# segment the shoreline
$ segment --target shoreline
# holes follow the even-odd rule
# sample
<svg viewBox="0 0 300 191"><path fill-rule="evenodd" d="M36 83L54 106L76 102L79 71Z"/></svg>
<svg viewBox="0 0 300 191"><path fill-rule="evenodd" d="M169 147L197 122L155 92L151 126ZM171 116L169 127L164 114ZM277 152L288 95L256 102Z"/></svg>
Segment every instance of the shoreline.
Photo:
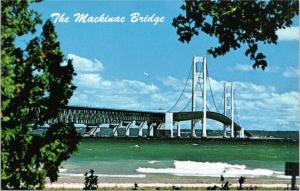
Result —
<svg viewBox="0 0 300 191"><path fill-rule="evenodd" d="M162 178L152 177L147 179L141 178L116 178L107 177L98 179L98 188L103 190L108 189L116 189L114 190L122 189L133 190L135 181L137 183L139 188L143 188L149 190L155 190L156 188L165 189L180 188L185 190L188 189L202 189L206 190L208 186L209 187L217 186L220 187L221 185L219 178L207 178L209 177L191 179L188 177L166 178ZM290 179L259 178L246 178L246 180L242 187L255 187L263 189L282 189L290 187L291 181ZM84 186L84 177L60 177L57 182L51 183L47 180L46 187L48 189L82 189ZM237 178L226 178L225 181L229 181L229 187L233 188L237 188L239 186ZM299 187L299 176L296 179L296 186Z"/></svg>
<svg viewBox="0 0 300 191"><path fill-rule="evenodd" d="M181 184L173 183L175 184L169 183L141 183L137 185L140 188L152 188L154 189L159 187L160 188L171 188L175 187L186 188L201 188L206 189L207 187L211 187L216 186L220 187L222 185L219 183L211 183L185 184ZM69 189L81 189L85 186L84 185L83 183L47 183L45 188L56 189L62 188ZM131 182L129 183L99 183L98 185L98 189L105 188L114 188L131 189L135 186L134 185L135 182ZM249 184L245 183L244 185L243 183L243 187L248 187L267 188L285 188L290 187L290 184ZM230 184L229 188L235 188L239 186L239 184L238 183L237 183ZM299 187L299 183L295 186Z"/></svg>
<svg viewBox="0 0 300 191"><path fill-rule="evenodd" d="M283 143L281 142L294 143L299 144L299 140L286 138L258 138L254 137L250 138L224 138L221 136L212 136L204 138L198 137L193 138L187 137L172 137L174 138L168 137L139 137L133 136L125 137L127 136L109 137L102 136L90 137L91 136L85 137L83 135L82 140L120 140L124 141L129 140L150 141L163 141L174 142L181 141L185 142L202 141L211 142L209 141L239 142L244 142L257 143L266 142Z"/></svg>

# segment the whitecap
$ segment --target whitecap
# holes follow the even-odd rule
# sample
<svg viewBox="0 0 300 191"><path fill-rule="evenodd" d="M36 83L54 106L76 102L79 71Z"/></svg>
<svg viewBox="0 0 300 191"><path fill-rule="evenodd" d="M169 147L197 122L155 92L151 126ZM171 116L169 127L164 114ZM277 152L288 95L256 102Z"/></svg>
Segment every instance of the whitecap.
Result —
<svg viewBox="0 0 300 191"><path fill-rule="evenodd" d="M66 170L68 169L60 168L59 169L59 173L64 172L68 171Z"/></svg>
<svg viewBox="0 0 300 191"><path fill-rule="evenodd" d="M156 160L152 160L147 162L150 164L152 164L160 162Z"/></svg>
<svg viewBox="0 0 300 191"><path fill-rule="evenodd" d="M268 169L260 169L262 168L250 169L243 165L231 164L219 162L211 163L213 162L205 162L183 161L174 161L174 168L145 168L139 167L136 171L140 173L146 173L167 174L171 174L177 176L192 176L215 177L220 177L221 174L225 177L238 177L242 176L249 177L259 177L264 176L268 177L273 176L278 177L283 175L283 172L275 171Z"/></svg>
<svg viewBox="0 0 300 191"><path fill-rule="evenodd" d="M95 174L96 176L101 177L120 178L144 178L147 176L144 174ZM78 177L83 177L84 175L85 174L71 173L59 173L60 176Z"/></svg>

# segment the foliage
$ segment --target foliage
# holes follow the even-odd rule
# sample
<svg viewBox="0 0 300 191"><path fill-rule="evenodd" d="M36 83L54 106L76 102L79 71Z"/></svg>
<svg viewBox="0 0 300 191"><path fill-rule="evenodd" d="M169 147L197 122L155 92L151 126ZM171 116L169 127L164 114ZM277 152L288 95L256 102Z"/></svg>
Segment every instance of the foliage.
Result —
<svg viewBox="0 0 300 191"><path fill-rule="evenodd" d="M134 186L132 190L138 190L138 185L135 181Z"/></svg>
<svg viewBox="0 0 300 191"><path fill-rule="evenodd" d="M217 185L207 187L206 189L209 190L229 190L229 181L226 181L224 185L225 178L222 174L220 177L221 187L215 186Z"/></svg>
<svg viewBox="0 0 300 191"><path fill-rule="evenodd" d="M85 185L84 190L96 190L98 187L98 178L95 174L94 176L94 170L91 169L88 174L88 172L86 172L84 176L85 176Z"/></svg>
<svg viewBox="0 0 300 191"><path fill-rule="evenodd" d="M278 29L282 29L291 26L293 17L299 14L299 4L298 0L277 1L276 0L264 1L255 0L243 1L223 1L219 0L213 1L194 0L194 1L185 0L185 2L180 9L185 10L186 16L180 15L174 19L172 25L177 29L177 33L181 42L189 42L193 35L199 35L200 30L210 36L214 36L218 38L219 43L218 47L208 49L208 53L215 57L226 54L228 52L232 49L239 49L242 44L247 44L248 47L244 54L250 57L250 59L254 61L253 68L261 67L263 70L267 66L267 62L263 53L257 51L259 42L266 44L276 44L278 39L276 32Z"/></svg>
<svg viewBox="0 0 300 191"><path fill-rule="evenodd" d="M239 189L242 189L242 186L245 181L246 178L242 176L241 176L238 181L239 181L239 186L240 184Z"/></svg>
<svg viewBox="0 0 300 191"><path fill-rule="evenodd" d="M172 188L172 190L181 190L183 188L176 186L173 185Z"/></svg>
<svg viewBox="0 0 300 191"><path fill-rule="evenodd" d="M64 62L63 57L54 27L49 19L43 25L41 36L36 36L36 24L42 24L41 16L36 12L29 9L29 1L17 0L19 1L2 0L1 13L1 63L2 67L1 72L2 100L1 115L2 119L1 144L1 181L2 189L40 189L44 188L45 178L49 177L51 181L55 181L58 176L58 168L61 162L69 158L71 153L76 150L80 138L76 132L75 127L71 124L65 124L59 123L50 125L48 131L43 135L33 135L31 132L41 126L48 120L57 116L60 108L66 105L75 88L71 83L74 73L74 71L71 60ZM22 37L25 39L32 38L24 47L17 47L16 40Z"/></svg>
<svg viewBox="0 0 300 191"><path fill-rule="evenodd" d="M221 183L223 183L225 179L223 175L221 175L220 178Z"/></svg>

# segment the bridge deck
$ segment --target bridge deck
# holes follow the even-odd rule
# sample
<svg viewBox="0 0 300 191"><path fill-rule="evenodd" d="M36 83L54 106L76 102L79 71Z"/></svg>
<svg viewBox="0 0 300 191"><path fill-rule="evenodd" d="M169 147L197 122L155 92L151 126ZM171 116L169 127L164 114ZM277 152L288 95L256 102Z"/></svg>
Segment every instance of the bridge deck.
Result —
<svg viewBox="0 0 300 191"><path fill-rule="evenodd" d="M165 119L165 113L163 112L142 111L128 110L119 109L99 108L89 107L71 106L67 106L62 108L59 114L58 118L49 121L50 123L59 122L57 121L68 123L89 124L118 123L126 121L131 121L142 122L146 121L150 123L164 123ZM203 111L197 112L173 112L173 121L183 121L203 118ZM224 115L216 112L207 111L207 118L218 121L226 125L231 125L231 119ZM236 123L234 123L234 127L235 131L239 131L242 127ZM250 136L252 135L249 132L245 131L245 135Z"/></svg>

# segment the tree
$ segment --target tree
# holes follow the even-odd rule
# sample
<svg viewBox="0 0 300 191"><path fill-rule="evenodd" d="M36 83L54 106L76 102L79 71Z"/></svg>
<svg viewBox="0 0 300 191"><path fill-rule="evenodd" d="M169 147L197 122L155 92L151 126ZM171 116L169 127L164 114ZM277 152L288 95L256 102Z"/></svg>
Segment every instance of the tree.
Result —
<svg viewBox="0 0 300 191"><path fill-rule="evenodd" d="M264 70L267 65L266 57L262 52L257 53L259 43L270 44L276 44L278 39L276 32L279 29L283 29L291 26L293 17L299 14L299 4L298 0L292 0L280 1L276 0L264 1L259 0L239 1L224 1L220 0L212 1L196 0L192 1L186 0L181 9L185 11L186 15L185 16L181 15L173 19L172 25L177 29L177 33L179 36L179 41L188 43L194 35L199 35L200 30L210 36L218 37L219 45L220 46L208 49L208 53L215 57L226 54L228 52L232 49L240 49L242 44L247 44L248 47L244 54L250 57L250 59L254 61L253 68L255 69L260 67Z"/></svg>
<svg viewBox="0 0 300 191"><path fill-rule="evenodd" d="M239 183L239 186L240 184L239 189L242 189L242 185L246 182L245 181L246 178L242 176L238 179Z"/></svg>
<svg viewBox="0 0 300 191"><path fill-rule="evenodd" d="M94 170L91 169L90 171L85 173L84 175L85 177L85 181L83 190L96 190L98 187L98 176L94 175Z"/></svg>
<svg viewBox="0 0 300 191"><path fill-rule="evenodd" d="M43 26L41 35L36 36L36 25L42 23L40 16L37 12L29 9L29 2L24 0L13 1L7 0L2 0L1 13L1 63L2 67L1 72L2 100L1 115L2 119L1 140L1 181L2 189L43 189L46 177L49 177L51 181L57 180L58 174L58 168L62 161L68 159L77 148L80 138L75 129L74 125L58 123L51 125L45 134L41 135L35 135L31 132L44 124L48 120L57 116L60 108L66 105L75 87L72 83L74 72L71 60L65 61L52 23L48 19ZM23 37L21 36L33 37L24 48L17 47L15 39Z"/></svg>

